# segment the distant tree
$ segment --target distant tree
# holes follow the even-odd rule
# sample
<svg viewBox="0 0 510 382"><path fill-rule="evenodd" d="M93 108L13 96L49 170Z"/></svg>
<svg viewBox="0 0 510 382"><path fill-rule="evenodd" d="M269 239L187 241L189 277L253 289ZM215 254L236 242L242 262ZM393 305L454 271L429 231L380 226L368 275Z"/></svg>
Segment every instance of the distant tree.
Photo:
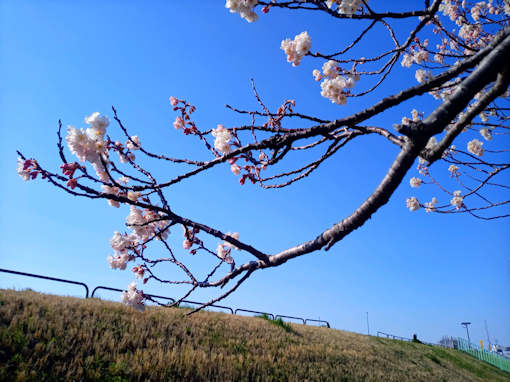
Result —
<svg viewBox="0 0 510 382"><path fill-rule="evenodd" d="M424 184L437 186L441 196L425 202L413 197L407 198L407 206L412 212L422 208L431 213L449 214L466 213L480 219L492 219L509 216L507 199L494 199L504 194L491 191L496 189L509 190L501 176L510 166L508 159L508 87L510 79L510 4L506 1L496 0L479 2L452 0L424 1L423 9L395 12L382 9L390 2L359 0L328 0L288 1L226 0L226 8L250 22L257 21L257 9L270 16L272 8L313 12L352 23L350 28L358 28L358 35L353 41L343 41L336 37L330 42L340 45L327 52L313 51L310 37L306 31L282 41L281 46L292 66L298 66L303 58L316 60L321 68L313 71L313 76L320 85L321 95L340 107L353 97L361 97L378 91L379 101L347 117L333 120L296 112L294 100L287 100L275 110L265 103L253 84L253 93L260 106L259 110L246 110L226 105L232 111L248 118L248 122L227 128L221 124L211 130L202 130L192 117L196 108L184 99L170 97L170 103L177 115L173 125L179 131L202 142L213 158L205 161L151 152L137 136L128 131L113 108L113 118L124 137L121 142L106 134L110 118L94 113L85 118L87 129L68 128L65 143L80 162L67 159L59 123L58 144L62 173L45 169L42 164L19 153L18 172L25 180L34 179L39 175L56 187L76 196L107 200L112 207L131 206L126 224L132 231L128 233L115 232L110 242L115 253L107 258L113 269L125 269L133 261L132 271L145 283L152 280L167 284L185 284L190 288L177 303L199 288L230 286L228 290L210 301L205 306L225 298L257 270L279 266L293 258L331 247L365 223L378 209L385 205L416 162L420 176L411 178L411 187L419 187ZM192 220L170 208L164 192L171 186L214 167L227 164L242 185L248 182L267 188L283 188L306 177L351 142L369 135L381 136L380 145L396 146L400 151L378 185L352 214L343 218L317 236L277 253L265 253L241 239L238 233L222 232L206 224ZM186 166L182 174L162 181L141 165L134 154L150 157L170 166ZM393 94L382 94L381 83L387 83L399 64L414 71L417 84L403 89L394 89ZM198 277L185 260L191 254L204 256L204 261L215 260L208 274ZM146 297L133 283L123 295L124 302L143 310ZM173 263L185 276L180 280L168 279L156 271L159 263ZM171 247L167 239L170 228L176 224L183 227L183 249ZM437 100L437 108L427 115L419 110L419 97L428 93ZM387 32L387 44L375 50L368 40L374 30ZM457 185L452 189L441 183L432 172L432 164L437 171L448 173ZM415 108L406 116L392 114L392 106L414 101ZM287 157L292 152L309 152L315 158L299 164ZM377 125L372 119L383 114L390 114L395 122L393 127ZM155 259L147 248L157 241L169 254ZM254 257L253 261L237 264L235 251L245 251ZM453 146L461 135L468 136L467 148ZM303 128L293 127L293 120L306 121L310 126ZM396 21L404 19L412 26L406 29ZM352 51L366 51L364 57L353 57ZM208 236L219 240L216 245L207 245Z"/></svg>

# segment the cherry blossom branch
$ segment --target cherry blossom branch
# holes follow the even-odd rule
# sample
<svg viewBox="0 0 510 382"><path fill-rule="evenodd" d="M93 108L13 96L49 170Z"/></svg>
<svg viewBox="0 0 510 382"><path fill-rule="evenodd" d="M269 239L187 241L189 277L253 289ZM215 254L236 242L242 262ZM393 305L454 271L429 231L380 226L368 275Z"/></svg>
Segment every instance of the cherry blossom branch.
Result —
<svg viewBox="0 0 510 382"><path fill-rule="evenodd" d="M132 271L146 282L150 279L169 285L189 285L189 289L176 301L177 305L198 288L233 286L221 295L189 313L193 313L227 297L257 270L281 265L293 258L323 249L327 250L361 226L386 204L418 158L418 169L427 181L412 177L411 186L434 184L452 200L435 208L437 198L422 205L415 197L408 199L408 206L413 211L421 207L440 213L467 213L481 219L494 219L478 212L507 205L510 201L496 201L492 194L481 194L488 186L509 188L494 179L510 168L510 164L501 159L509 151L503 147L482 148L482 143L476 139L469 142L467 152L451 147L463 130L481 134L487 141L497 134L507 134L508 109L501 99L507 99L510 80L510 29L507 16L493 17L503 10L503 2L478 3L470 8L459 2L424 1L426 10L399 12L377 12L364 0L319 1L296 1L258 2L265 14L273 7L320 11L340 19L367 20L344 48L331 54L310 53L311 40L306 31L280 45L295 67L303 57L326 59L322 72L315 70L312 75L321 82L321 95L342 106L348 97L360 97L376 90L392 74L400 56L404 67L418 66L415 76L419 84L383 98L374 104L346 117L331 120L295 112L295 101L287 100L274 111L263 101L252 79L252 90L259 107L251 111L226 105L231 110L250 119L248 123L228 128L220 124L216 129L201 130L191 117L196 107L183 100L170 96L170 103L178 114L173 126L187 135L197 136L213 159L203 161L175 158L147 150L137 136L131 135L112 106L113 118L127 140L125 144L114 141L105 133L109 120L94 113L86 118L87 130L69 127L65 142L81 162L90 162L96 173L96 177L83 165L68 162L64 152L60 120L57 135L57 146L64 176L44 169L35 159L28 159L19 152L18 173L26 180L41 177L71 195L106 200L114 207L125 205L131 208L125 224L134 232L121 234L116 231L110 243L116 254L108 257L111 267L124 269L128 261L139 261ZM237 233L224 233L210 226L190 219L171 210L165 194L166 188L222 164L227 164L243 185L246 179L265 188L282 188L306 177L355 138L375 133L400 148L399 152L377 186L352 213L309 240L279 252L266 254L240 240ZM406 117L394 127L402 136L397 136L388 128L376 126L372 119L407 101L415 100L426 92L443 101L426 117L416 109L412 111L413 120ZM178 224L184 228L183 249L191 255L204 256L215 261L206 277L196 272L166 241L171 227ZM389 48L368 58L343 57L361 44L376 26L386 27L390 37ZM171 179L159 180L136 160L136 150L150 158L192 166ZM440 159L451 166L447 169L460 190L451 191L430 174L429 167ZM256 3L227 2L228 8L249 21L256 20ZM403 33L405 41L400 43L389 19L418 18L416 25ZM184 280L167 279L156 272L155 265L172 264L185 274ZM293 169L284 168L290 153L309 150L306 162ZM143 293L132 285L122 297L135 307L143 306ZM146 248L159 240L169 255L153 258ZM245 251L257 259L238 265L231 254L233 250ZM450 32L441 19L441 13L459 25L459 32ZM351 90L362 76L371 81L365 90L355 92ZM427 30L438 36L439 44L432 48L423 36ZM223 240L215 250L207 246L203 235ZM126 165L127 171L113 161L114 153ZM292 126L296 120L311 124L304 128ZM263 171L277 169L278 173L262 176ZM350 70L339 65L352 63ZM211 145L209 133L216 139ZM482 122L472 122L479 115ZM436 144L435 136L443 136ZM434 64L429 55L434 54Z"/></svg>
<svg viewBox="0 0 510 382"><path fill-rule="evenodd" d="M282 8L286 8L292 10L303 10L322 11L327 13L334 18L343 19L350 19L361 20L365 19L370 20L380 20L385 18L396 19L400 19L424 16L429 15L429 10L419 10L403 12L382 12L380 13L372 12L365 14L343 14L332 10L327 6L325 1L315 1L299 1L269 2L259 1L259 5ZM309 4L312 6L307 6L303 4ZM438 0L434 1L438 3Z"/></svg>
<svg viewBox="0 0 510 382"><path fill-rule="evenodd" d="M510 81L510 69L506 66L502 72L498 73L496 82L489 92L485 93L483 97L469 110L465 113L453 127L449 129L442 140L431 150L422 154L422 157L432 163L441 158L441 157L444 152L453 142L458 135L472 120L476 116L482 111L496 98L504 93L508 88ZM510 45L510 38L507 37L506 50ZM501 50L506 48L502 45L497 48L497 49ZM507 58L510 59L510 55L507 54ZM469 84L463 84L463 86L469 86Z"/></svg>

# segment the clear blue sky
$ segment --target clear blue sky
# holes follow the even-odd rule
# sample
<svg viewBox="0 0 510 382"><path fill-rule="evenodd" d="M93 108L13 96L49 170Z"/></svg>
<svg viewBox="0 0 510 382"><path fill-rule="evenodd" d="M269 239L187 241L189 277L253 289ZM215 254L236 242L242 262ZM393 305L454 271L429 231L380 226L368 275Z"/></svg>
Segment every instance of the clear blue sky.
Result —
<svg viewBox="0 0 510 382"><path fill-rule="evenodd" d="M194 117L201 128L211 128L222 122L228 127L250 122L224 108L225 102L246 109L257 107L250 90L250 78L254 78L264 101L274 109L286 99L296 99L298 111L332 119L347 115L404 86L415 84L414 71L397 68L395 77L375 95L339 108L320 96L320 89L310 73L323 63L305 58L297 69L286 62L279 41L307 30L312 37L312 51L328 52L341 47L341 42L357 31L349 24L334 22L324 15L273 10L252 25L224 9L222 1L49 1L1 0L0 5L0 168L2 172L0 233L0 267L83 281L92 286L100 284L123 288L134 279L130 271L110 271L105 257L112 252L108 242L114 230L123 230L127 208L113 209L104 202L74 198L41 181L26 183L16 173L16 148L48 168L57 168L56 136L57 120L83 128L83 117L95 111L110 115L114 104L124 122L150 149L178 156L207 157L199 143L176 132L171 125L176 116L169 107L168 96L184 97L199 108ZM485 339L484 319L488 324L491 337L510 347L510 231L508 221L482 222L463 215L440 216L419 211L411 214L405 207L405 198L414 195L429 201L435 189L411 189L407 183L414 170L385 206L368 223L327 252L316 252L289 262L278 268L258 272L223 304L303 317L328 319L335 328L366 333L366 315L368 311L371 332L381 331L409 337L414 333L425 340L437 342L443 335L464 336L460 321L472 321L471 340ZM283 191L265 190L249 185L241 187L226 165L169 189L168 198L175 211L226 231L239 231L242 239L271 254L309 239L353 211L374 189L398 151L382 139L369 137L353 144L309 178ZM31 288L52 293L80 295L79 288L0 274L0 287ZM396 123L414 107L430 111L435 104L430 96L423 96L419 105L406 104L377 121L386 127ZM162 287L152 281L143 290L175 297L181 290ZM365 49L376 51L384 41L376 32ZM175 168L156 165L158 175L175 174ZM180 228L173 231L178 249L183 238ZM211 295L202 291L193 298L203 301ZM411 6L409 1L395 1L393 7ZM171 268L165 269L170 279L176 272ZM112 123L110 133L119 134ZM292 126L307 126L301 121Z"/></svg>

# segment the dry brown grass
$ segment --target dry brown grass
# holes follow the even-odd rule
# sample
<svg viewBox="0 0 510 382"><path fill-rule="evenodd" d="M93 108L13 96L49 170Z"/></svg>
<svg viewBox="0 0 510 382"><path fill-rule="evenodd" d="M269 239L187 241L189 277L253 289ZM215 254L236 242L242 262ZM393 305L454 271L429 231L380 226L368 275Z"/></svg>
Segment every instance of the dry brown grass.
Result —
<svg viewBox="0 0 510 382"><path fill-rule="evenodd" d="M145 313L139 313L121 304L93 299L86 300L48 295L25 291L0 290L0 380L93 380L110 381L133 380L164 380L237 381L241 380L328 381L404 381L509 381L510 375L459 352L418 344L382 339L331 329L292 324L292 331L288 332L264 319L228 315L220 313L202 312L186 318L184 309L149 307Z"/></svg>

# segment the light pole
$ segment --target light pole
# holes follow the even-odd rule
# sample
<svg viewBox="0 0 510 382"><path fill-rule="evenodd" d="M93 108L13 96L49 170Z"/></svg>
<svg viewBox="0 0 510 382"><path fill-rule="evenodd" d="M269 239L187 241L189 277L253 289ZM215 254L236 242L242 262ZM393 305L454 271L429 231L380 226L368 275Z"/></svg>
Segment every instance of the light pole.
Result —
<svg viewBox="0 0 510 382"><path fill-rule="evenodd" d="M367 328L368 335L370 335L369 322L368 316L368 312L366 312Z"/></svg>
<svg viewBox="0 0 510 382"><path fill-rule="evenodd" d="M470 337L469 334L468 325L472 324L470 323L472 322L463 322L460 324L466 328L466 329L468 341L468 346L471 347Z"/></svg>
<svg viewBox="0 0 510 382"><path fill-rule="evenodd" d="M487 321L485 319L485 328L487 336L488 344L489 348L488 346L489 351L491 348L491 343L489 334L487 325Z"/></svg>

